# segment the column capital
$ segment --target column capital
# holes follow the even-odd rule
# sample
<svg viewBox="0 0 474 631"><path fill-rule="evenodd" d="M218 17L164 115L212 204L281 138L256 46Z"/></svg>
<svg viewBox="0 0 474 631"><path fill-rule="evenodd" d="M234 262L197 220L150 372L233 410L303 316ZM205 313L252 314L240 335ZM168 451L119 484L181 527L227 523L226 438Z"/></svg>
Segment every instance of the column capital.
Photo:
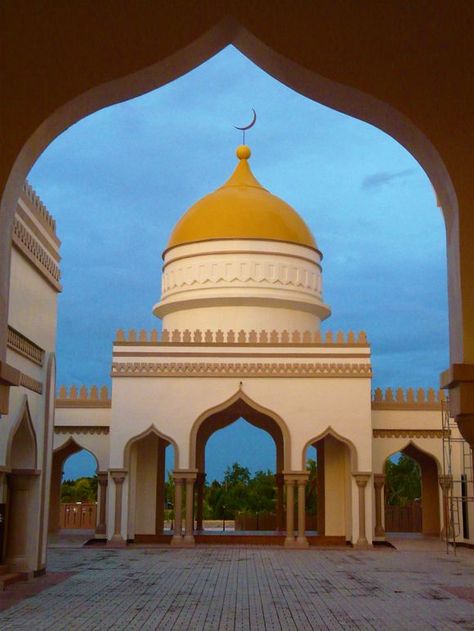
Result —
<svg viewBox="0 0 474 631"><path fill-rule="evenodd" d="M440 486L444 492L445 492L449 491L452 486L452 484L453 480L452 475L440 475L438 478Z"/></svg>
<svg viewBox="0 0 474 631"><path fill-rule="evenodd" d="M377 474L377 473L373 475L374 479L374 486L377 490L378 489L383 487L385 483L385 474L381 473Z"/></svg>
<svg viewBox="0 0 474 631"><path fill-rule="evenodd" d="M124 481L128 472L126 469L109 469L109 472L115 484L122 484Z"/></svg>
<svg viewBox="0 0 474 631"><path fill-rule="evenodd" d="M293 482L306 483L309 477L309 471L283 471L282 474L283 474L285 483L289 482Z"/></svg>
<svg viewBox="0 0 474 631"><path fill-rule="evenodd" d="M108 472L106 471L99 471L97 474L98 481L99 485L103 486L107 486L108 482Z"/></svg>
<svg viewBox="0 0 474 631"><path fill-rule="evenodd" d="M178 480L196 480L199 472L198 469L189 469L185 470L184 469L180 470L174 470L172 473L175 482Z"/></svg>
<svg viewBox="0 0 474 631"><path fill-rule="evenodd" d="M369 472L354 472L356 473L352 473L352 475L356 482L357 486L362 487L360 488L365 488L373 473Z"/></svg>

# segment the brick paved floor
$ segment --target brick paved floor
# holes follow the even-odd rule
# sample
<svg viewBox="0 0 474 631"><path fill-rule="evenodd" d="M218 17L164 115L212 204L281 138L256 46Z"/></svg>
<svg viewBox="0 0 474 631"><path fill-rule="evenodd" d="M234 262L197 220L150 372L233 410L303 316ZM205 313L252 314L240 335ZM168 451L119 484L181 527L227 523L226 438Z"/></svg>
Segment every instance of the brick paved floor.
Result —
<svg viewBox="0 0 474 631"><path fill-rule="evenodd" d="M330 550L297 551L269 548L242 548L204 547L189 549L142 548L131 547L123 550L83 548L49 550L49 566L52 572L77 572L62 582L16 604L0 614L0 631L23 629L30 631L53 630L186 630L282 630L301 631L313 629L374 629L378 630L474 629L474 604L470 601L474 592L474 551L456 557L443 555L440 551L392 550L388 548L376 551Z"/></svg>

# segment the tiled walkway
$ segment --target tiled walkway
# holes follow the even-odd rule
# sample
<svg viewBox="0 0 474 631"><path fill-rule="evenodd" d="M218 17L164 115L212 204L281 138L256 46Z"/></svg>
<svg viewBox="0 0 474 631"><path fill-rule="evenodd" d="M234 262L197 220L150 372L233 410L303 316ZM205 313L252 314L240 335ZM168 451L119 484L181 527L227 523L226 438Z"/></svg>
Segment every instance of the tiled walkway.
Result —
<svg viewBox="0 0 474 631"><path fill-rule="evenodd" d="M83 548L53 548L49 554L49 568L56 572L76 571L73 576L11 607L0 614L0 629L48 630L149 630L249 630L374 629L378 630L474 629L474 552L468 551L457 557L443 555L442 548L418 551L384 549L375 551L331 550L298 551L270 548L243 548L203 547L191 549L131 548L123 550Z"/></svg>

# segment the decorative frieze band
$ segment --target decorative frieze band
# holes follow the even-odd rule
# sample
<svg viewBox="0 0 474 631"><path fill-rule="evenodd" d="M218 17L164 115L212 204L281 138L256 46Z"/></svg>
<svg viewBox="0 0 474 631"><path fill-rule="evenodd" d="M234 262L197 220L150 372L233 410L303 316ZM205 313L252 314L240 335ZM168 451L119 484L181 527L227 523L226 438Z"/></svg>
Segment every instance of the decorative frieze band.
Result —
<svg viewBox="0 0 474 631"><path fill-rule="evenodd" d="M91 386L90 389L83 385L79 389L75 386L71 386L68 390L63 384L59 389L55 404L57 408L69 408L73 407L80 408L111 408L111 402L107 386L103 386L99 387L95 385Z"/></svg>
<svg viewBox="0 0 474 631"><path fill-rule="evenodd" d="M398 428L394 429L373 429L373 438L428 438L443 439L443 429L403 429Z"/></svg>
<svg viewBox="0 0 474 631"><path fill-rule="evenodd" d="M134 329L127 331L119 329L116 334L115 345L128 344L132 345L143 344L156 345L160 344L209 345L259 345L268 346L281 345L350 346L368 346L367 337L364 331L355 334L352 330L347 333L340 331L335 333L328 331L324 333L317 331L291 331L264 330L258 331L254 330L248 331L243 330L237 331L230 330L225 332L221 330L213 331L209 329L204 331L198 329L193 331L187 329L183 331L176 329L171 331L164 329L161 333L154 329L149 332L144 329L138 331Z"/></svg>
<svg viewBox="0 0 474 631"><path fill-rule="evenodd" d="M42 394L43 388L42 383L26 374L22 372L20 375L20 381L19 385L39 394Z"/></svg>
<svg viewBox="0 0 474 631"><path fill-rule="evenodd" d="M51 234L56 235L56 224L55 220L41 200L29 182L25 182L23 186L23 192L31 204L30 206L35 214L42 224Z"/></svg>
<svg viewBox="0 0 474 631"><path fill-rule="evenodd" d="M57 291L61 291L60 278L60 268L46 250L25 226L19 219L15 218L14 220L12 236L12 242L35 266L43 276Z"/></svg>
<svg viewBox="0 0 474 631"><path fill-rule="evenodd" d="M445 399L444 390L439 390L436 392L433 388L426 390L420 388L415 391L413 388L409 388L405 391L401 388L397 388L394 395L392 388L387 388L384 393L381 388L377 388L372 399L372 409L377 410L418 410L422 409L427 410L441 410L442 403Z"/></svg>
<svg viewBox="0 0 474 631"><path fill-rule="evenodd" d="M67 425L55 425L54 430L55 434L88 434L105 435L109 434L110 429L109 426L81 426L75 425L71 426Z"/></svg>
<svg viewBox="0 0 474 631"><path fill-rule="evenodd" d="M190 362L182 363L157 363L137 362L125 363L113 362L112 367L112 377L286 377L310 377L314 378L333 377L360 377L367 378L371 376L371 366L366 363L232 363L194 363Z"/></svg>
<svg viewBox="0 0 474 631"><path fill-rule="evenodd" d="M43 366L45 352L44 350L15 329L9 326L8 328L7 345L8 347L27 358L39 366Z"/></svg>

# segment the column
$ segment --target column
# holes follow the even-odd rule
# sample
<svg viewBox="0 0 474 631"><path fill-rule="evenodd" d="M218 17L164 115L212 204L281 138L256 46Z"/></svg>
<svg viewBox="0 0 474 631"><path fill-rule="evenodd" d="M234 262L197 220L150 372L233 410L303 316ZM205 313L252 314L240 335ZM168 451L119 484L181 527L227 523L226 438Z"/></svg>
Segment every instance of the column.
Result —
<svg viewBox="0 0 474 631"><path fill-rule="evenodd" d="M99 471L98 474L99 496L99 510L98 523L95 532L96 537L100 538L106 534L106 503L107 497L108 475L107 471Z"/></svg>
<svg viewBox="0 0 474 631"><path fill-rule="evenodd" d="M448 538L452 538L453 535L450 514L449 497L449 493L451 489L452 485L452 475L440 475L439 478L439 483L442 490L443 504L443 526L441 532L441 537Z"/></svg>
<svg viewBox="0 0 474 631"><path fill-rule="evenodd" d="M282 473L278 473L275 475L276 487L277 491L276 496L276 530L280 532L284 531L284 477Z"/></svg>
<svg viewBox="0 0 474 631"><path fill-rule="evenodd" d="M33 539L28 537L28 530L35 525L31 523L33 515L32 496L34 492L34 486L38 478L37 474L20 473L8 474L8 509L6 535L5 562L9 567L9 572L31 572L34 568L34 562L32 556L32 547Z"/></svg>
<svg viewBox="0 0 474 631"><path fill-rule="evenodd" d="M296 544L300 547L308 547L309 545L308 541L305 535L306 527L306 485L308 477L308 474L303 474L297 478L298 498L298 534L296 540Z"/></svg>
<svg viewBox="0 0 474 631"><path fill-rule="evenodd" d="M294 487L295 483L294 479L285 479L286 493L286 538L284 542L286 546L294 546L295 542L294 531Z"/></svg>
<svg viewBox="0 0 474 631"><path fill-rule="evenodd" d="M122 530L122 508L123 484L127 472L123 470L110 470L110 474L115 484L115 500L114 523L114 532L110 543L117 545L126 545L126 542L122 536L121 532Z"/></svg>
<svg viewBox="0 0 474 631"><path fill-rule="evenodd" d="M314 445L317 451L317 525L318 535L323 536L325 535L326 526L325 521L325 439L323 438Z"/></svg>
<svg viewBox="0 0 474 631"><path fill-rule="evenodd" d="M183 484L184 480L180 477L174 476L174 486L175 490L174 497L174 533L171 542L172 545L182 545L182 496Z"/></svg>
<svg viewBox="0 0 474 631"><path fill-rule="evenodd" d="M196 479L196 474L192 475L188 475L186 478L186 509L185 530L184 543L188 545L194 545L193 525L194 517L194 486Z"/></svg>
<svg viewBox="0 0 474 631"><path fill-rule="evenodd" d="M157 472L156 495L155 520L155 534L159 535L163 534L164 526L165 494L165 450L168 442L158 436L157 457Z"/></svg>
<svg viewBox="0 0 474 631"><path fill-rule="evenodd" d="M206 474L202 472L197 474L196 484L197 498L196 525L196 529L199 533L203 531L203 513L204 493Z"/></svg>
<svg viewBox="0 0 474 631"><path fill-rule="evenodd" d="M370 474L361 473L353 474L357 485L359 493L358 511L359 513L359 536L356 545L359 546L368 546L368 541L366 535L366 517L365 494L367 483L370 478Z"/></svg>
<svg viewBox="0 0 474 631"><path fill-rule="evenodd" d="M382 491L384 486L385 480L385 474L374 474L375 505L375 528L374 533L376 538L384 538L385 534L382 517L382 511L384 507L384 504Z"/></svg>

